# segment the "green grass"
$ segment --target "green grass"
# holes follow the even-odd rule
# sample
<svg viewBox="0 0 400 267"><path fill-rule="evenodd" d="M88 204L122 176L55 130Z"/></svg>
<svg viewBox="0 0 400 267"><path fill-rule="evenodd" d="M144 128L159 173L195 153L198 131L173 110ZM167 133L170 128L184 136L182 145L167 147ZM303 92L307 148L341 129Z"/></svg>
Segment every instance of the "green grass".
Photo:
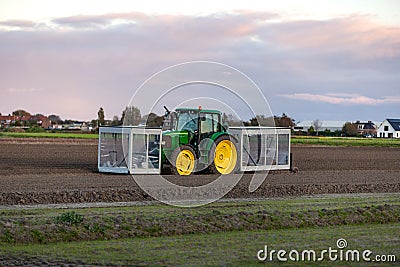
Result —
<svg viewBox="0 0 400 267"><path fill-rule="evenodd" d="M196 208L181 208L158 204L143 206L71 209L0 209L0 257L6 255L23 256L29 258L36 257L50 260L79 261L88 264L119 265L191 265L195 266L228 265L240 266L258 264L255 254L266 245L274 249L313 249L319 251L335 246L337 238L346 238L350 249L362 248L369 249L380 254L397 253L400 249L400 239L398 234L400 227L400 193L387 194L327 195L316 198L302 197L253 201L220 202ZM296 266L308 266L310 263L296 263ZM329 265L330 261L322 264Z"/></svg>
<svg viewBox="0 0 400 267"><path fill-rule="evenodd" d="M355 225L333 226L320 228L291 229L248 231L239 231L205 234L194 234L178 236L142 238L132 238L104 241L75 242L38 245L18 245L2 247L0 253L28 257L35 257L48 260L72 262L79 261L87 264L114 265L147 266L261 266L256 256L258 251L263 249L266 244L270 250L278 250L282 249L288 251L295 249L299 251L313 249L320 255L321 251L330 247L336 249L336 241L340 238L346 239L348 245L347 249L363 251L367 249L372 251L374 255L395 255L398 263L400 246L399 238L396 234L400 228L400 223L381 225ZM326 256L324 261L320 262L318 266L374 266L370 263L364 262L357 263L353 262L331 262ZM279 264L285 266L316 266L315 262L289 262ZM265 261L274 265L278 263L275 255L273 263ZM383 263L378 266L388 266Z"/></svg>
<svg viewBox="0 0 400 267"><path fill-rule="evenodd" d="M291 140L291 144L311 145L334 146L363 146L386 147L400 147L400 139L395 139L373 138L365 138L343 137L321 137L299 136L292 136Z"/></svg>
<svg viewBox="0 0 400 267"><path fill-rule="evenodd" d="M17 138L57 138L88 139L98 139L98 134L80 133L52 133L48 132L40 133L28 133L0 132L0 138L2 137Z"/></svg>

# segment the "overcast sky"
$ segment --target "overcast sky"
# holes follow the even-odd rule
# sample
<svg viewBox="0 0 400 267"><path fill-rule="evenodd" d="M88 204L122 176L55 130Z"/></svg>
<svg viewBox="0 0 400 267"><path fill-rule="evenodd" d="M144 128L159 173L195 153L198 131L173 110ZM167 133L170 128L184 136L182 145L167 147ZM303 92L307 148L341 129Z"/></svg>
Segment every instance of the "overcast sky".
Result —
<svg viewBox="0 0 400 267"><path fill-rule="evenodd" d="M243 72L257 84L270 104L273 114L280 115L284 112L298 121L318 119L327 120L371 120L380 122L389 117L400 119L400 1L393 0L279 1L99 1L46 1L0 0L0 113L7 114L20 107L32 113L57 114L64 119L76 119L87 120L96 118L99 107L103 107L108 119L120 114L139 86L152 75L169 66L189 61L213 61L229 65ZM148 92L148 99L159 99L152 92ZM164 103L173 106L177 103Z"/></svg>

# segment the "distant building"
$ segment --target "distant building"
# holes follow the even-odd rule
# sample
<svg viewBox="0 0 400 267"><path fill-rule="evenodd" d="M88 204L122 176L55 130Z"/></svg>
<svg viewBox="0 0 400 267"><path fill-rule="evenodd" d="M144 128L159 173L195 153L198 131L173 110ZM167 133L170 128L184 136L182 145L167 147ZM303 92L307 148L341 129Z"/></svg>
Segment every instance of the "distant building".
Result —
<svg viewBox="0 0 400 267"><path fill-rule="evenodd" d="M62 130L63 126L62 124L52 124L50 128L56 130Z"/></svg>
<svg viewBox="0 0 400 267"><path fill-rule="evenodd" d="M92 130L93 128L91 124L83 121L71 121L71 122L67 124L63 124L61 129L66 130L76 131L78 130L87 132ZM60 129L59 127L58 129Z"/></svg>
<svg viewBox="0 0 400 267"><path fill-rule="evenodd" d="M377 131L377 137L384 138L400 138L400 119L385 119L378 128Z"/></svg>
<svg viewBox="0 0 400 267"><path fill-rule="evenodd" d="M343 125L347 122L345 121L319 121L320 127L319 131L323 131L328 130L332 132L339 131L341 131L343 127ZM314 125L314 121L304 121L297 123L295 127L294 126L294 131L298 131L297 132L301 131L305 132L309 130L311 126L315 129Z"/></svg>
<svg viewBox="0 0 400 267"><path fill-rule="evenodd" d="M16 117L14 116L8 115L10 116L0 116L0 128L6 128L10 127L11 124L15 123L16 119Z"/></svg>
<svg viewBox="0 0 400 267"><path fill-rule="evenodd" d="M4 116L0 116L0 128L4 128L13 127L17 122L21 125L25 126L31 124L31 123L35 123L40 127L47 129L51 127L51 121L47 118L49 117L40 114L32 116L30 115L19 116L13 115Z"/></svg>
<svg viewBox="0 0 400 267"><path fill-rule="evenodd" d="M355 124L357 126L357 130L360 135L365 136L371 137L376 136L377 131L376 130L376 124L371 121L364 122L358 121L356 121Z"/></svg>

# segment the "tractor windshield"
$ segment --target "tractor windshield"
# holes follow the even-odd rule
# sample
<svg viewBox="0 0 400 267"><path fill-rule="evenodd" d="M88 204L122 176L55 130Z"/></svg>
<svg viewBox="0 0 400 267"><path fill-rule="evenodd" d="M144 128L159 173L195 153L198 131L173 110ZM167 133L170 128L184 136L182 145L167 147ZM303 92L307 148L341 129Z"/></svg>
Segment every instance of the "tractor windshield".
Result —
<svg viewBox="0 0 400 267"><path fill-rule="evenodd" d="M176 130L187 130L192 132L196 132L198 129L198 115L193 112L187 111L189 112L179 112L177 117L177 121Z"/></svg>
<svg viewBox="0 0 400 267"><path fill-rule="evenodd" d="M222 131L223 128L220 122L220 114L204 112L196 110L177 110L177 111L169 113L167 117L164 122L163 130L182 131L188 131L194 133L202 133L200 134L219 132L217 131Z"/></svg>
<svg viewBox="0 0 400 267"><path fill-rule="evenodd" d="M178 130L178 131L185 130L193 132L196 132L198 129L198 113L194 111L188 110L189 111L184 110L186 111L181 111L171 112L169 113L164 121L163 128L164 131L169 130L175 131Z"/></svg>

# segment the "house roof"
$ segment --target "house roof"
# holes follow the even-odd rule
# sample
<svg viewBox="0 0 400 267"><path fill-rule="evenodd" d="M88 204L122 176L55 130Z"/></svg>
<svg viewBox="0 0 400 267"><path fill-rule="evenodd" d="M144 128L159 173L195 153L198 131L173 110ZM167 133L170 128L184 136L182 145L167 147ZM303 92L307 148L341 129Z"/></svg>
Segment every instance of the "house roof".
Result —
<svg viewBox="0 0 400 267"><path fill-rule="evenodd" d="M354 124L361 125L362 125L362 129L365 130L367 130L376 129L375 125L376 124L371 121L365 122L363 122L358 121Z"/></svg>
<svg viewBox="0 0 400 267"><path fill-rule="evenodd" d="M387 119L387 120L394 129L396 131L400 131L400 119Z"/></svg>
<svg viewBox="0 0 400 267"><path fill-rule="evenodd" d="M14 120L15 118L15 116L0 116L0 120Z"/></svg>

